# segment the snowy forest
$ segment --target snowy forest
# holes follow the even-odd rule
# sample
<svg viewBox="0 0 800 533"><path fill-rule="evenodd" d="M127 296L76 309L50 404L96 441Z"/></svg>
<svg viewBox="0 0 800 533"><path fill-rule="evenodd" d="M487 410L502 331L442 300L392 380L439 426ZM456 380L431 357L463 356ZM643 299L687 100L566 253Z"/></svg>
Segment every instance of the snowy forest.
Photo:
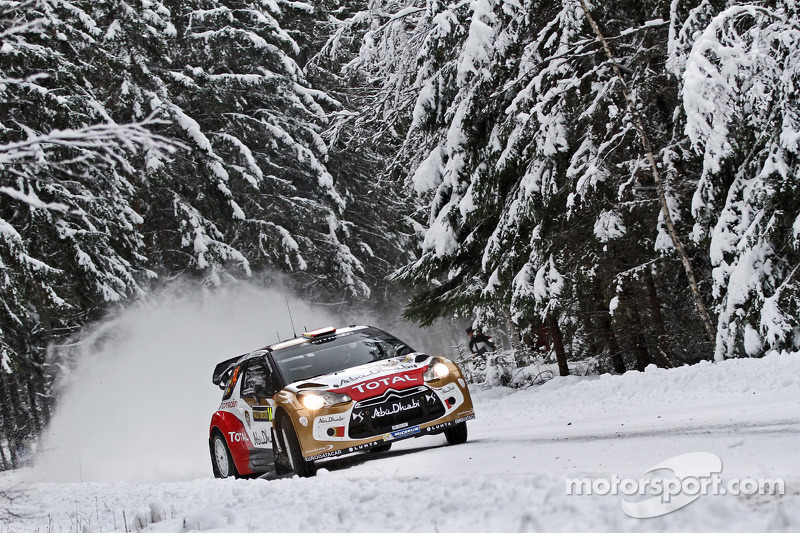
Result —
<svg viewBox="0 0 800 533"><path fill-rule="evenodd" d="M501 334L516 353L539 348L567 374L569 363L595 357L600 372L622 372L800 349L800 14L794 0L751 2L671 0L473 0L325 1L241 0L2 0L0 15L0 440L12 443L36 437L49 422L62 353L92 323L174 280L188 278L212 287L245 279L266 285L279 284L308 301L376 309L392 306L412 323L426 327L438 319L458 319ZM0 470L17 465L13 444L0 453Z"/></svg>

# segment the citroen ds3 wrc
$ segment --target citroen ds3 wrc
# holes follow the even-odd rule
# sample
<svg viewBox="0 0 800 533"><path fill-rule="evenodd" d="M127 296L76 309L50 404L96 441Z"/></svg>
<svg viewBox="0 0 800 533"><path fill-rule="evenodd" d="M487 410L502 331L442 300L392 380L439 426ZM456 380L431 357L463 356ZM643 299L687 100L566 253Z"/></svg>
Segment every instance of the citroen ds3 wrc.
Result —
<svg viewBox="0 0 800 533"><path fill-rule="evenodd" d="M324 328L218 363L212 379L224 392L219 408L211 418L209 441L213 471L216 477L259 475L273 470L280 474L293 472L304 477L316 474L316 461L361 451L387 451L396 440L443 433L450 445L467 441L467 421L474 418L474 409L467 385L458 366L446 358L417 352L392 335L371 326L351 326L343 329Z"/></svg>

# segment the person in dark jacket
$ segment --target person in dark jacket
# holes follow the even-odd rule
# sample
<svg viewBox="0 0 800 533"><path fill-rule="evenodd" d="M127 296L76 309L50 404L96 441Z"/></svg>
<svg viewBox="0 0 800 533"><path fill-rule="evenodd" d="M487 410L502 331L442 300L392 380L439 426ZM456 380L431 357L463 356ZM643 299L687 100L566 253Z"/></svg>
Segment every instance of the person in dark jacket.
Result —
<svg viewBox="0 0 800 533"><path fill-rule="evenodd" d="M486 335L479 330L477 331L471 327L467 327L466 331L470 337L469 348L472 353L478 355L495 350L495 344L490 340L491 336Z"/></svg>

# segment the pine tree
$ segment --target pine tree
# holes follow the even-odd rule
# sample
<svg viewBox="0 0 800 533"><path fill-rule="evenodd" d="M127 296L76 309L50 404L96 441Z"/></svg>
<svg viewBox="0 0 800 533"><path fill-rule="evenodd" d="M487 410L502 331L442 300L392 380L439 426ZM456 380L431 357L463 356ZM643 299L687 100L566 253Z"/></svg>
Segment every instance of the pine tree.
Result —
<svg viewBox="0 0 800 533"><path fill-rule="evenodd" d="M684 15L677 13L673 64L682 69L682 92L687 134L704 163L692 206L696 220L695 238L709 248L713 271L713 292L718 316L716 358L759 355L769 350L797 349L800 327L797 318L799 281L796 277L800 212L796 200L798 193L798 151L800 131L797 90L800 72L800 21L794 2L778 2L772 7L733 4L719 8L705 1Z"/></svg>
<svg viewBox="0 0 800 533"><path fill-rule="evenodd" d="M440 316L476 316L476 321L502 324L507 317L524 330L549 324L580 354L606 354L617 370L624 370L623 355L637 362L649 360L644 351L659 349L657 362L666 364L664 351L676 351L698 332L692 324L659 334L647 319L661 310L628 304L637 298L619 298L625 290L643 293L653 269L666 276L675 270L670 246L665 246L659 219L659 206L627 107L611 67L575 1L510 3L478 1L449 7L430 1L424 9L400 8L390 20L406 19L406 36L391 35L391 23L379 26L369 41L391 51L389 42L423 43L408 52L419 61L415 72L405 69L401 57L387 62L362 51L361 68L389 69L381 75L384 103L395 86L415 88L415 105L403 104L409 125L395 164L406 176L429 216L419 222L425 230L420 259L401 270L397 277L423 287L407 310L407 316L426 324ZM597 19L611 22L603 29L615 39L629 83L637 89L651 133L667 166L686 146L674 140L677 79L664 70L667 4L619 2L603 6ZM685 189L669 180L667 194L679 217ZM612 318L609 306L618 306Z"/></svg>
<svg viewBox="0 0 800 533"><path fill-rule="evenodd" d="M5 381L0 401L4 402L3 431L10 447L38 433L46 422L52 402L50 390L52 375L44 356L47 345L96 315L104 303L119 301L139 292L146 272L141 263L142 242L133 229L140 220L126 197L131 187L128 179L133 155L145 149L164 156L173 150L172 142L149 131L157 122L149 115L136 122L116 123L103 108L99 94L86 80L86 70L97 57L90 52L99 34L94 20L80 8L67 2L9 2L0 13L4 45L0 60L0 112L2 127L0 131L0 197L0 342L0 373ZM13 449L9 460L17 462Z"/></svg>
<svg viewBox="0 0 800 533"><path fill-rule="evenodd" d="M42 0L12 3L2 13L4 46L0 64L3 92L0 101L0 161L4 164L0 187L0 259L2 263L0 322L3 371L21 377L19 397L30 398L18 407L42 412L41 421L21 432L33 435L45 423L49 404L36 404L37 393L47 397L53 374L43 359L47 345L101 316L106 309L145 295L155 281L186 273L214 284L256 272L270 278L269 268L287 272L295 287L314 299L366 298L376 277L367 276L363 261L373 253L343 214L352 195L344 198L327 168L328 150L325 137L329 108L340 105L323 92L312 88L294 58L301 55L297 42L279 25L280 5L257 2L155 2Z"/></svg>

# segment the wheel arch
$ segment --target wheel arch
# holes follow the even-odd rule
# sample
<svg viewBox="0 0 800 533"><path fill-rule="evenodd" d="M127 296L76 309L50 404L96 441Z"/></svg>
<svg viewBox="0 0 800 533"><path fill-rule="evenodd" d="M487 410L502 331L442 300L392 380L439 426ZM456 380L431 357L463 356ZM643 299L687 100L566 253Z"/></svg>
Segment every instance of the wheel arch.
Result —
<svg viewBox="0 0 800 533"><path fill-rule="evenodd" d="M253 446L241 420L230 412L218 411L212 418L209 433L209 441L210 451L213 456L213 440L215 435L220 435L227 448L234 467L239 476L245 476L253 473L249 466L250 452ZM226 432L229 436L232 433L238 434L236 443L226 437Z"/></svg>

